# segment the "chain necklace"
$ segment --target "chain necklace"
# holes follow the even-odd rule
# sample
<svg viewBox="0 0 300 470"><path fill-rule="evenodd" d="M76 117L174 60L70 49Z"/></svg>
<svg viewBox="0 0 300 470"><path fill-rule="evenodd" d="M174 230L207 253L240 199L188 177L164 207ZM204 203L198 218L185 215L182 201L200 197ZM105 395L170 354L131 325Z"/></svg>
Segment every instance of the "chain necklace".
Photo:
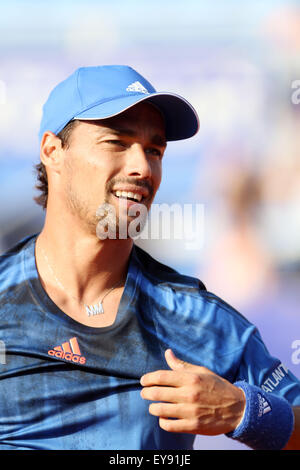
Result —
<svg viewBox="0 0 300 470"><path fill-rule="evenodd" d="M100 314L104 314L103 302L106 296L121 283L121 280L114 284L107 292L98 303L88 305L81 301L76 297L75 297L67 292L67 291L61 282L56 276L51 266L47 256L42 247L40 247L41 250L44 258L48 266L48 267L57 283L61 288L65 292L71 297L78 302L84 305L86 312L87 316L92 316Z"/></svg>

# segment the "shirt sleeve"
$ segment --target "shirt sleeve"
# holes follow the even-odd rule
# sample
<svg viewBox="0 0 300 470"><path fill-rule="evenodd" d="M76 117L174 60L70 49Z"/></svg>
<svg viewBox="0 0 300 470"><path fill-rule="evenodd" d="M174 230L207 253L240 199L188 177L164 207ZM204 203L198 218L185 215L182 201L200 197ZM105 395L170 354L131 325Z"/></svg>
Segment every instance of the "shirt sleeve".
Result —
<svg viewBox="0 0 300 470"><path fill-rule="evenodd" d="M300 381L278 358L274 357L270 354L257 329L254 329L245 346L236 380L244 380L250 384L261 387L265 391L283 397L293 406L300 406Z"/></svg>

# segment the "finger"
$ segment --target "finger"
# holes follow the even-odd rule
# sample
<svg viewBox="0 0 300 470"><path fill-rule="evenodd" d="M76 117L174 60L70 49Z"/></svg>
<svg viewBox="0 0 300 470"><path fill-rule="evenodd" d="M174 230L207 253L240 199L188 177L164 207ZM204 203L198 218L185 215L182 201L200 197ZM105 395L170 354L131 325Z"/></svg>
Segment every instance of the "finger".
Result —
<svg viewBox="0 0 300 470"><path fill-rule="evenodd" d="M193 406L185 404L161 403L151 403L149 406L149 413L155 416L165 418L178 418L182 419L189 418L193 418L195 414L195 411Z"/></svg>
<svg viewBox="0 0 300 470"><path fill-rule="evenodd" d="M182 385L182 381L183 375L187 375L188 372L182 371L182 375L179 371L160 370L152 372L146 374L141 377L140 382L142 386L163 385L176 387Z"/></svg>
<svg viewBox="0 0 300 470"><path fill-rule="evenodd" d="M195 434L195 430L197 429L198 425L198 420L185 418L186 419L170 419L162 418L163 417L159 418L159 426L166 431L170 432L185 433L190 433Z"/></svg>
<svg viewBox="0 0 300 470"><path fill-rule="evenodd" d="M140 394L143 399L146 399L151 401L162 402L177 403L184 402L184 396L181 392L181 389L177 388L169 387L158 387L155 386L151 387L146 387L141 390Z"/></svg>

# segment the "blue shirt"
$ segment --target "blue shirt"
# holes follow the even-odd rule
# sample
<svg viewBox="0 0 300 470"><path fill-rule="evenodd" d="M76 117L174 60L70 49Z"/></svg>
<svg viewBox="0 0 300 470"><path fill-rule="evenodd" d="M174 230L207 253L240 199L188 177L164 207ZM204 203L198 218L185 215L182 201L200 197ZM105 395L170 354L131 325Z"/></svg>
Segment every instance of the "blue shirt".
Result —
<svg viewBox="0 0 300 470"><path fill-rule="evenodd" d="M178 357L191 363L205 366L231 382L243 380L286 398L291 404L300 405L300 383L279 360L269 354L256 328L231 307L206 289L198 279L182 275L158 262L138 247L132 249L125 287L114 324L104 328L92 328L75 321L58 308L44 290L40 282L35 261L35 248L36 234L23 240L0 258L0 339L5 347L5 361L0 361L0 449L79 449L83 450L162 449L192 449L195 435L167 433L158 426L158 418L148 413L149 401L140 397L140 377L148 372L160 369L169 369L164 358L164 351L170 347Z"/></svg>

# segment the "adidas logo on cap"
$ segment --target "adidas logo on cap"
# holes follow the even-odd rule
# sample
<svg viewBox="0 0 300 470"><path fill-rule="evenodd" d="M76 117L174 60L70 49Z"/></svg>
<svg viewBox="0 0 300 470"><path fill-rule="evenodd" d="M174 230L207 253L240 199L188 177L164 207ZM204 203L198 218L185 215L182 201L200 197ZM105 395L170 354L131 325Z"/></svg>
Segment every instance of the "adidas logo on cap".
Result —
<svg viewBox="0 0 300 470"><path fill-rule="evenodd" d="M148 90L138 81L135 82L129 85L126 89L126 91L131 92L140 92L145 94L149 94Z"/></svg>
<svg viewBox="0 0 300 470"><path fill-rule="evenodd" d="M57 346L52 349L48 351L48 355L52 356L58 359L64 359L71 362L75 363L84 364L86 363L86 359L81 353L78 343L77 339L78 338L74 337L69 340L70 341L64 342L61 346Z"/></svg>

